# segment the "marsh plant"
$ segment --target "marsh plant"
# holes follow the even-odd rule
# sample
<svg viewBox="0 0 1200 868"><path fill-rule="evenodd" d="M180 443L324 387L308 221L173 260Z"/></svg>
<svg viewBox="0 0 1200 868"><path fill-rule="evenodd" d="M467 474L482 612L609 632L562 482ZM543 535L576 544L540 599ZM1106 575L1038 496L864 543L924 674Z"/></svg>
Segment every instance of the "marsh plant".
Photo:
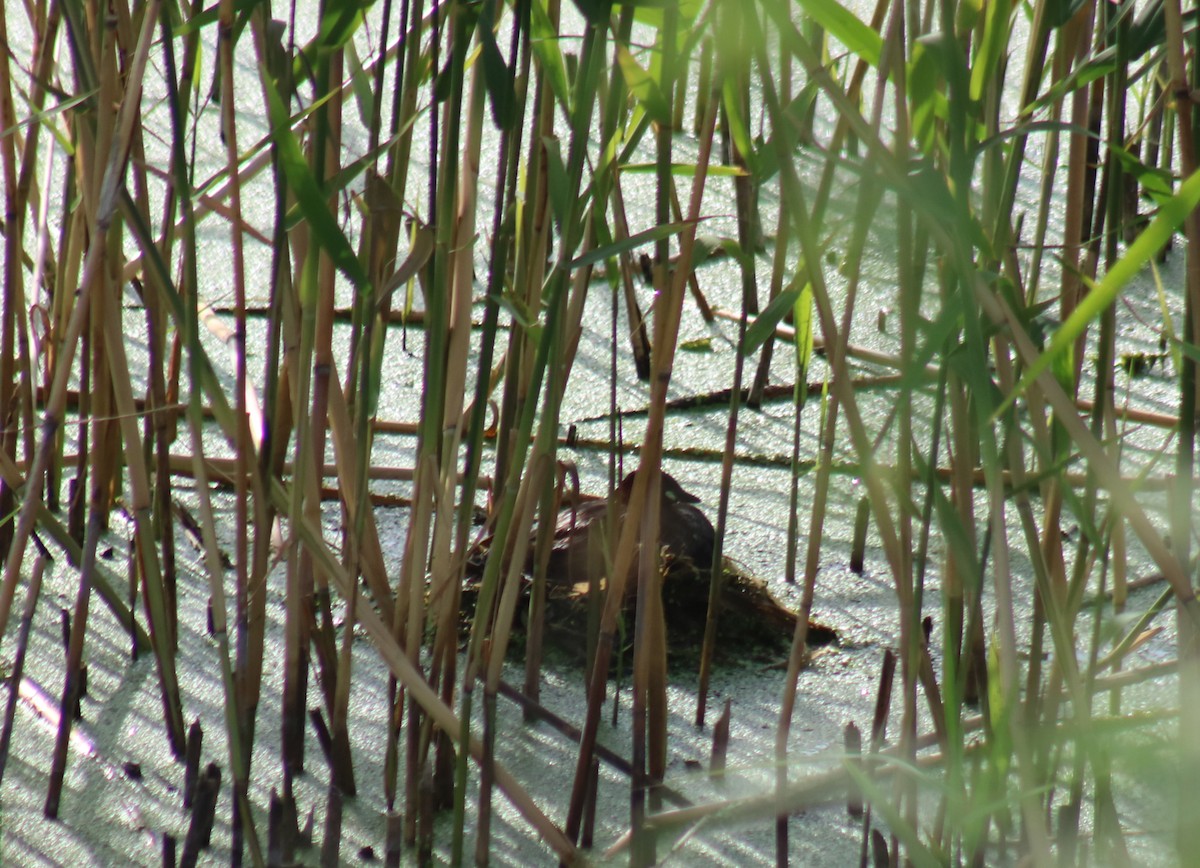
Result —
<svg viewBox="0 0 1200 868"><path fill-rule="evenodd" d="M493 800L503 796L553 857L571 862L590 833L598 757L628 773L628 854L637 865L656 861L700 823L774 824L777 863L788 862L797 810L851 793L863 819L863 853L921 864L1130 858L1119 801L1130 743L1170 770L1179 814L1162 822L1184 862L1200 853L1200 746L1200 609L1193 590L1200 241L1196 9L1164 2L893 2L847 8L832 0L510 0L283 3L5 0L0 26L0 164L4 202L0 347L0 612L7 691L0 769L35 673L59 710L44 812L71 823L60 797L95 624L115 617L139 653L152 655L164 743L194 770L193 704L178 646L183 561L204 577L219 665L226 753L185 795L195 805L230 805L233 860L281 862L299 845L292 781L306 769L329 779L320 859L336 863L343 801L382 786L388 852L489 860ZM668 690L655 525L667 420L679 412L680 318L697 313L735 343L722 396L694 395L726 424L714 563L721 564L728 497L744 468L738 437L769 406L787 408L796 435L778 451L791 476L792 520L780 533L778 572L797 584L800 615L777 693L776 786L752 798L666 809ZM586 688L570 797L549 800L497 762L500 696L517 695L535 715L542 678L543 571L569 454L608 452L612 486L624 448L638 473L623 524L604 553L608 594L590 612ZM811 613L820 607L826 505L852 481L861 491L897 619L872 737L819 781L790 768L787 746ZM355 774L350 685L366 654L388 669L383 776ZM564 405L584 335L609 353L608 437L569 442ZM70 564L69 628L57 671L24 672L31 629L57 615L39 594L48 560ZM597 748L622 639L632 642L628 760ZM698 726L714 726L707 708L720 608L711 604L694 684ZM1143 680L1168 685L1169 703L1151 714L1120 703L1121 690ZM403 507L402 559L385 559L378 510ZM1176 637L1169 660L1121 666L1159 628ZM128 576L103 557L119 513L129 545ZM620 415L616 393L637 371L643 414ZM479 569L468 616L460 609L471 558ZM263 805L250 781L276 781L279 802ZM272 760L250 757L267 734L281 734ZM325 759L303 755L309 729L319 730ZM1141 579L1163 592L1146 604L1129 589ZM523 685L503 681L511 660L524 661ZM1148 305L1131 300L1132 281L1151 287ZM734 278L716 299L716 269Z"/></svg>

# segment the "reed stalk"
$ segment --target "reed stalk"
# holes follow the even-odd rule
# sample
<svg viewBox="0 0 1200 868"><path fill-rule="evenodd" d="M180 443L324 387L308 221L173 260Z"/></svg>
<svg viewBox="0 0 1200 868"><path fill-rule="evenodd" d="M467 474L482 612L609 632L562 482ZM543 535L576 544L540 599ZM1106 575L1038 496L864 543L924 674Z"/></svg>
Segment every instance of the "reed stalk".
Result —
<svg viewBox="0 0 1200 868"><path fill-rule="evenodd" d="M775 862L795 860L809 828L791 813L852 787L862 806L861 848L908 861L1081 858L1137 859L1124 792L1137 754L1112 729L1154 743L1180 772L1180 809L1192 804L1200 763L1190 739L1199 711L1192 529L1200 266L1196 14L1172 2L1153 15L1133 4L782 3L620 4L534 0L239 8L198 4L8 4L0 23L0 175L4 202L0 313L0 637L15 643L0 758L7 800L30 682L52 683L58 703L45 812L72 823L71 763L91 706L82 684L110 612L137 654L150 650L164 746L197 769L203 747L183 731L197 706L186 623L197 596L211 607L212 658L229 768L215 814L232 862L297 858L302 771L319 778L328 813L322 860L337 859L351 799L383 794L390 842L459 861L488 862L498 847L497 793L515 806L530 840L566 863L603 834L597 807L612 798L598 758L627 773L628 850L637 865L685 854L707 826L736 817L774 835ZM693 720L702 727L722 648L724 557L745 558L740 483L751 464L788 481L791 512L776 526L781 594L795 594L798 616L778 696L756 697L777 719L769 784L754 798L686 807L672 761L679 687L658 559L663 460L718 485L715 557ZM803 693L831 670L809 647L809 619L836 612L845 507L864 495L871 515L863 579L891 594L870 747L830 774L800 780L794 749ZM613 494L628 453L642 472L590 575L571 796L560 800L507 770L521 744L503 704L515 698L529 722L565 716L541 707L544 684L565 670L549 648L563 576L549 574L560 516L579 494ZM356 695L376 671L388 683L380 760L363 759ZM36 642L53 595L72 599L66 652L47 673ZM1178 687L1178 704L1143 716L1124 691L1145 680ZM1171 630L1178 657L1156 668L1133 662L1157 630ZM603 708L629 712L627 751L608 744ZM1181 860L1195 854L1198 834L1182 814L1169 824ZM266 847L254 821L274 787ZM737 699L725 769L737 775ZM1161 722L1177 715L1182 738L1163 747ZM304 753L312 724L328 768ZM622 682L626 636L632 638L632 690ZM400 510L400 538L388 539L385 510ZM523 644L523 689L506 684ZM784 417L787 446L761 445ZM125 578L100 553L129 552ZM691 435L724 426L720 448ZM729 379L697 389L696 371Z"/></svg>

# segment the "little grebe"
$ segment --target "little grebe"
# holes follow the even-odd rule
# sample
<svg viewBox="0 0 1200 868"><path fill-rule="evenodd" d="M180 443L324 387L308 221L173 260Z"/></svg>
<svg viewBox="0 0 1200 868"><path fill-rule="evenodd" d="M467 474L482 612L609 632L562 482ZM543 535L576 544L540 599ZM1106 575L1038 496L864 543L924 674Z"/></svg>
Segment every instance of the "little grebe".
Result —
<svg viewBox="0 0 1200 868"><path fill-rule="evenodd" d="M606 562L616 544L616 534L625 516L636 478L636 470L624 478L609 500L594 501L560 511L546 579L553 584L579 585L603 576ZM711 568L715 534L713 527L705 514L695 506L700 499L688 492L672 477L664 472L661 476L659 508L659 546L664 555L662 566L667 578L690 576L707 580ZM606 522L611 500L614 523L610 531ZM626 592L633 592L636 583L626 582Z"/></svg>
<svg viewBox="0 0 1200 868"><path fill-rule="evenodd" d="M591 579L605 580L636 479L635 472L626 476L608 500L596 499L565 507L558 513L552 548L547 566L548 602L555 607L550 628L566 646L576 645L587 625L580 602L588 598ZM706 515L696 505L700 499L684 489L672 476L662 472L659 503L661 568L665 581L663 587L665 609L672 634L680 647L698 647L704 634L715 533ZM720 601L721 619L727 634L735 637L737 648L786 640L793 634L797 616L772 595L766 582L748 575L725 558ZM811 621L808 634L809 644L820 645L838 641L835 630ZM636 593L636 562L625 582L626 604ZM481 568L485 546L471 562ZM526 564L527 575L533 574L533 551ZM613 521L607 521L610 503Z"/></svg>

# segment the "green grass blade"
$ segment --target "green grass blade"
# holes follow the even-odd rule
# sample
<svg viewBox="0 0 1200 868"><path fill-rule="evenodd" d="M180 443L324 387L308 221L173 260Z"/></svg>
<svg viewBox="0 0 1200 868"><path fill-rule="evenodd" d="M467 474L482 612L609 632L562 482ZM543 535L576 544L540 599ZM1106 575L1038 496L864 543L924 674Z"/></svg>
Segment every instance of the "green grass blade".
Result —
<svg viewBox="0 0 1200 868"><path fill-rule="evenodd" d="M288 185L295 195L302 213L311 226L314 239L328 254L339 270L360 290L368 288L370 281L353 248L326 203L325 195L318 184L290 127L290 119L285 106L273 81L264 76L273 135Z"/></svg>
<svg viewBox="0 0 1200 868"><path fill-rule="evenodd" d="M843 6L833 0L799 0L799 5L833 37L843 44L853 53L874 67L878 66L883 44L882 36Z"/></svg>
<svg viewBox="0 0 1200 868"><path fill-rule="evenodd" d="M1118 260L1099 283L1087 281L1091 289L1059 329L1054 334L1047 349L1024 374L1014 390L997 409L993 418L998 417L1025 391L1033 380L1053 364L1056 357L1067 351L1084 332L1092 321L1098 318L1115 300L1121 289L1150 261L1162 250L1176 230L1200 202L1200 170L1184 181L1176 195L1162 205L1157 216L1129 247L1125 255Z"/></svg>

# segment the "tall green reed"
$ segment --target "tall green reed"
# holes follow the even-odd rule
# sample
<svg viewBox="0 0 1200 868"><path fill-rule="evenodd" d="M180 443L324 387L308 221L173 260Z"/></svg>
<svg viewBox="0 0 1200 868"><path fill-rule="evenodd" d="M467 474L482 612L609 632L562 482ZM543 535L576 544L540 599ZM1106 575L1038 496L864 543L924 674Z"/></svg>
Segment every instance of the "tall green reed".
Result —
<svg viewBox="0 0 1200 868"><path fill-rule="evenodd" d="M408 845L429 841L432 808L454 807L451 859L466 859L468 780L479 775L475 859L488 860L492 790L498 786L560 858L571 859L582 834L627 575L636 575L630 822L635 862L657 859L656 830L687 819L659 811L668 755L664 625L655 562L655 502L685 286L698 287L696 229L704 217L731 210L703 199L717 129L732 155L743 300L718 516L736 484L743 368L758 353L750 403L762 402L780 320L795 324L795 431L801 430L813 345L824 353L820 432L798 623L780 700L775 794L734 808L776 825L777 861L788 861L789 811L805 785L790 774L787 749L810 612L821 603L822 535L838 447L855 455L896 595L901 759L913 770L926 761L921 702L933 717L944 789L916 771L854 778L911 859L982 858L1019 817L1021 845L1037 860L1072 851L1083 794L1090 791L1104 847L1123 848L1114 817L1111 745L1097 734L1093 698L1136 634L1104 651L1100 615L1084 598L1112 590L1112 614L1122 614L1130 548L1137 545L1166 577L1178 603L1181 730L1190 732L1198 712L1190 551L1200 238L1190 55L1197 21L1168 2L1160 19L1131 5L879 3L865 22L833 1L560 6L554 0L440 4L406 0L381 7L378 31L358 7L323 4L306 45L294 45L297 12L222 2L214 13L173 5L31 8L30 86L0 59L0 153L6 212L0 352L2 623L7 625L35 531L46 531L80 566L62 708L76 703L94 590L153 654L169 745L183 755L186 697L178 687L172 444L189 453L220 659L235 802L234 851L262 859L249 785L258 725L280 729L283 801L302 769L309 706L330 735L330 808L365 785L349 751L354 624L366 631L392 676L383 793ZM532 547L534 580L527 627L525 695L538 698L546 556L558 506L563 410L590 294L607 290L621 303L650 382L639 474L589 648L588 699L569 806L556 817L496 760L498 697ZM1180 230L1187 250L1182 327L1163 321L1179 397L1168 547L1128 465L1116 369L1124 287ZM402 306L422 358L409 520L399 572L388 574L370 499L380 407L396 344L392 309ZM850 333L863 322L864 252L876 237L894 238L895 419L874 420L852 385ZM232 396L219 382L200 329L221 331L204 286L197 223L216 218L230 233ZM245 192L263 174L274 201L263 370L251 366ZM131 515L142 610L121 599L95 550L118 495ZM228 601L212 497L211 418L233 457L232 601ZM459 652L461 593L481 498L490 539L465 651ZM148 352L143 396L135 395L121 299L129 281L143 305ZM629 225L625 171L651 154L657 194L651 228ZM275 533L284 538L284 647L266 641ZM654 247L649 329L634 321L632 252ZM171 126L163 146L139 118L147 76L165 96ZM267 655L284 660L280 719L259 718ZM1141 183L1157 209L1138 237L1126 230L1128 178ZM341 508L340 540L321 530L327 452ZM721 576L714 577L696 720L703 722ZM1033 572L1032 631L1019 631L1018 559ZM220 166L201 166L196 145L210 116L221 134ZM681 175L676 148L690 110L698 155ZM770 292L761 308L756 290L759 243L769 255ZM922 618L936 618L942 671L936 679ZM346 343L335 340L339 292L352 297ZM215 45L211 104L200 103L202 61ZM68 168L56 193L40 176L58 153ZM71 723L64 713L53 768L61 781ZM836 186L856 182L848 217L833 212ZM1036 182L1036 219L1024 220L1021 178ZM1157 77L1141 116L1130 106L1145 75ZM768 197L780 202L773 236L759 233ZM803 515L792 516L788 565L798 558ZM1195 852L1192 824L1178 822L1180 853ZM1061 818L1047 820L1058 787L1069 793ZM248 131L255 113L270 123L265 140ZM795 493L802 466L798 434L791 464ZM1197 762L1186 737L1178 748L1187 769ZM494 177L480 155L498 142ZM686 207L675 185L690 175Z"/></svg>

